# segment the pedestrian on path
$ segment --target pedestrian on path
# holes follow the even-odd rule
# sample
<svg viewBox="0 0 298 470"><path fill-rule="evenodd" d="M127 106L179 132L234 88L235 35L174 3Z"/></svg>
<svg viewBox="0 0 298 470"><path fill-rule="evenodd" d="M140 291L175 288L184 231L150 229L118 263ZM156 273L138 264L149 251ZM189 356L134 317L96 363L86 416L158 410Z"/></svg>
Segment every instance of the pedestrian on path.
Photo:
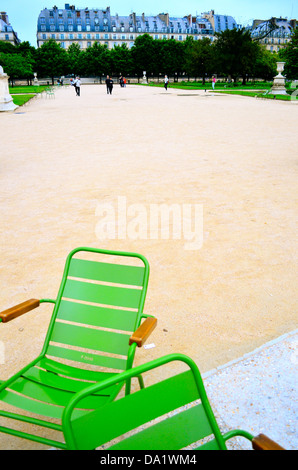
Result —
<svg viewBox="0 0 298 470"><path fill-rule="evenodd" d="M78 78L77 76L75 83L76 96L80 96L81 81L79 76Z"/></svg>
<svg viewBox="0 0 298 470"><path fill-rule="evenodd" d="M216 80L215 76L212 76L212 85L213 91L214 91Z"/></svg>
<svg viewBox="0 0 298 470"><path fill-rule="evenodd" d="M164 87L167 91L168 86L168 82L169 82L167 75L165 75L164 83Z"/></svg>
<svg viewBox="0 0 298 470"><path fill-rule="evenodd" d="M106 80L107 94L112 94L113 86L113 82L112 78L108 77L110 76L108 74Z"/></svg>

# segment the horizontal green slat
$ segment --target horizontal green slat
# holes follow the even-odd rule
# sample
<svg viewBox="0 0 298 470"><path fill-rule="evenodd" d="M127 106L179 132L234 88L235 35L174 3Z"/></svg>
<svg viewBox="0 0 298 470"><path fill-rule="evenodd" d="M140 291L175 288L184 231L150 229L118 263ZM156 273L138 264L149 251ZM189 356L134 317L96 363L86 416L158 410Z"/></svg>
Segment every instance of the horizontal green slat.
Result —
<svg viewBox="0 0 298 470"><path fill-rule="evenodd" d="M127 355L129 346L129 341L130 335L94 329L64 323L56 322L54 326L50 341L78 347L112 353L122 355Z"/></svg>
<svg viewBox="0 0 298 470"><path fill-rule="evenodd" d="M68 275L74 277L107 282L131 285L141 286L143 285L144 273L145 269L144 267L113 264L72 258L69 269Z"/></svg>
<svg viewBox="0 0 298 470"><path fill-rule="evenodd" d="M142 290L138 289L110 286L95 284L68 279L66 282L62 297L66 298L114 306L138 309L140 299L142 294Z"/></svg>
<svg viewBox="0 0 298 470"><path fill-rule="evenodd" d="M126 359L124 359L95 354L89 353L85 353L80 351L68 349L61 347L53 345L49 345L46 353L50 356L66 359L78 362L90 364L118 370L126 370Z"/></svg>
<svg viewBox="0 0 298 470"><path fill-rule="evenodd" d="M41 401L50 405L66 406L69 401L74 395L74 393L58 389L33 382L29 380L20 378L11 384L9 388L29 398L35 399ZM103 405L108 399L109 395L105 396L89 396L85 399L80 402L80 408L94 409L99 407ZM77 387L81 389L86 387L90 384L86 383L85 382L84 386Z"/></svg>
<svg viewBox="0 0 298 470"><path fill-rule="evenodd" d="M36 365L36 366L52 372L72 378L76 378L82 380L97 382L100 382L102 379L102 372L75 367L65 364L59 362L53 359L47 357L43 357Z"/></svg>
<svg viewBox="0 0 298 470"><path fill-rule="evenodd" d="M53 418L61 419L64 407L52 405L31 399L6 390L3 390L0 395L0 401L4 401L6 403L16 407L36 414L42 416ZM76 409L74 411L74 415L78 418L90 413L90 410Z"/></svg>
<svg viewBox="0 0 298 470"><path fill-rule="evenodd" d="M96 326L132 332L135 327L137 316L137 312L117 309L107 308L73 302L62 300L59 307L57 318L60 319Z"/></svg>
<svg viewBox="0 0 298 470"><path fill-rule="evenodd" d="M61 376L48 371L43 370L36 367L32 367L22 375L24 377L32 382L49 387L67 392L75 392L79 391L83 389L90 384L90 382L82 381ZM101 372L98 381L105 380L115 375L114 373L109 373ZM104 390L104 395L110 395L114 388L114 386ZM100 391L98 395L101 395Z"/></svg>
<svg viewBox="0 0 298 470"><path fill-rule="evenodd" d="M78 448L83 449L92 449L117 437L141 425L193 401L199 398L197 388L191 371L187 371L146 388L143 389L105 406L99 413L97 412L90 413L87 417L73 421L73 426L76 436Z"/></svg>
<svg viewBox="0 0 298 470"><path fill-rule="evenodd" d="M61 419L62 413L64 408L62 407L55 406L33 400L29 398L21 396L9 391L5 390L0 393L0 400L4 401L4 402L16 407L32 412L36 414L48 417Z"/></svg>
<svg viewBox="0 0 298 470"><path fill-rule="evenodd" d="M204 410L201 404L186 410L152 426L128 438L109 448L109 450L178 450L209 435L212 431Z"/></svg>

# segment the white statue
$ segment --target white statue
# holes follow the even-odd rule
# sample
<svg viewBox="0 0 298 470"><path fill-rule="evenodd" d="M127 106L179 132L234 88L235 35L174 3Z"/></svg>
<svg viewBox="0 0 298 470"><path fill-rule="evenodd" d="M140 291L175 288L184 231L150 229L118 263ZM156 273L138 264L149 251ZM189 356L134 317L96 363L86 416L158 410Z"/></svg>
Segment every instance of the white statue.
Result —
<svg viewBox="0 0 298 470"><path fill-rule="evenodd" d="M3 70L2 66L0 66L0 112L3 111L14 111L18 106L15 105L11 96L9 93L8 80L8 76Z"/></svg>

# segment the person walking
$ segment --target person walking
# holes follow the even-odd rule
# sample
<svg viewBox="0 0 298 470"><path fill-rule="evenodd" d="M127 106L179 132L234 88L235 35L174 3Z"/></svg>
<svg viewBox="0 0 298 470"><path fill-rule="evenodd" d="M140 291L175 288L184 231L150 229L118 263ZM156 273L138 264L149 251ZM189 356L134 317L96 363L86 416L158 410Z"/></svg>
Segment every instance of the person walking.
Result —
<svg viewBox="0 0 298 470"><path fill-rule="evenodd" d="M164 83L164 87L167 91L168 86L168 82L169 82L167 75L165 75Z"/></svg>
<svg viewBox="0 0 298 470"><path fill-rule="evenodd" d="M212 76L212 88L214 92L216 80L215 76Z"/></svg>
<svg viewBox="0 0 298 470"><path fill-rule="evenodd" d="M80 96L81 82L80 77L77 77L75 83L76 96Z"/></svg>
<svg viewBox="0 0 298 470"><path fill-rule="evenodd" d="M108 77L110 76L108 74L106 80L107 94L112 94L113 86L113 82L112 78Z"/></svg>

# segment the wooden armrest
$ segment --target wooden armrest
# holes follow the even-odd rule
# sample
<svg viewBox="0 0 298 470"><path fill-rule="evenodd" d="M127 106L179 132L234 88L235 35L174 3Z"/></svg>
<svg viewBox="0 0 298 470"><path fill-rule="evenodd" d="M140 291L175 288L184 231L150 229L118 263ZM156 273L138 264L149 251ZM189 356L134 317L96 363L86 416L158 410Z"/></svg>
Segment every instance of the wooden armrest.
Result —
<svg viewBox="0 0 298 470"><path fill-rule="evenodd" d="M152 317L147 317L146 319L137 329L132 335L129 340L129 345L136 343L138 347L141 347L149 336L156 326L157 322L157 319Z"/></svg>
<svg viewBox="0 0 298 470"><path fill-rule="evenodd" d="M261 434L253 438L252 442L252 446L254 450L285 450L285 449L275 442L273 441L265 435Z"/></svg>
<svg viewBox="0 0 298 470"><path fill-rule="evenodd" d="M40 302L39 300L35 299L31 299L27 301L26 301L8 309L2 312L0 312L0 319L1 319L3 323L7 322L31 310L39 306Z"/></svg>

